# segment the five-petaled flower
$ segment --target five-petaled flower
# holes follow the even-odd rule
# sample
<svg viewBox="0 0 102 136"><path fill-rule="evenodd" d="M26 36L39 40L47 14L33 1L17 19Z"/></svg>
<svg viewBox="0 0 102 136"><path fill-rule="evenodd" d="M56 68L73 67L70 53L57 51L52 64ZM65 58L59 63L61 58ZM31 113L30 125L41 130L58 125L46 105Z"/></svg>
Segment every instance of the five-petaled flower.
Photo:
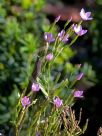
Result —
<svg viewBox="0 0 102 136"><path fill-rule="evenodd" d="M21 98L21 103L23 108L24 108L30 104L30 101L28 97L24 96L25 97Z"/></svg>
<svg viewBox="0 0 102 136"><path fill-rule="evenodd" d="M69 37L69 35L67 34L65 34L65 30L62 30L62 31L58 33L59 40L63 42L67 42Z"/></svg>
<svg viewBox="0 0 102 136"><path fill-rule="evenodd" d="M84 74L82 72L76 76L76 79L79 80L83 77Z"/></svg>
<svg viewBox="0 0 102 136"><path fill-rule="evenodd" d="M86 12L85 14L85 10L82 8L80 12L80 15L82 19L87 21L88 20L92 20L94 18L90 17L91 16L91 12Z"/></svg>
<svg viewBox="0 0 102 136"><path fill-rule="evenodd" d="M62 107L60 106L63 104L61 99L59 97L55 97L53 101L54 104L56 108Z"/></svg>
<svg viewBox="0 0 102 136"><path fill-rule="evenodd" d="M40 89L39 85L37 83L33 83L32 86L32 91L34 92L38 92Z"/></svg>
<svg viewBox="0 0 102 136"><path fill-rule="evenodd" d="M75 98L83 98L83 91L82 91L77 90L76 92L75 90L73 94Z"/></svg>
<svg viewBox="0 0 102 136"><path fill-rule="evenodd" d="M87 34L87 30L82 29L82 26L80 25L75 24L77 25L73 25L73 29L78 36L81 36L85 34L86 32Z"/></svg>
<svg viewBox="0 0 102 136"><path fill-rule="evenodd" d="M53 58L53 54L50 53L46 55L45 59L48 61L52 60Z"/></svg>
<svg viewBox="0 0 102 136"><path fill-rule="evenodd" d="M48 33L46 32L45 31L44 36L45 41L49 43L54 41L55 39L55 37L54 39L52 33Z"/></svg>

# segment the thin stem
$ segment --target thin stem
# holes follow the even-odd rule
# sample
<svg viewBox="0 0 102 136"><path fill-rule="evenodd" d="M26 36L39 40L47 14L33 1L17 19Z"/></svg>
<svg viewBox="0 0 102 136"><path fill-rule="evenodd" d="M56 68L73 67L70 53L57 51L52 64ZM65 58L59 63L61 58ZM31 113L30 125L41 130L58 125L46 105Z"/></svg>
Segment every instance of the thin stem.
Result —
<svg viewBox="0 0 102 136"><path fill-rule="evenodd" d="M76 41L79 36L77 35L71 42L69 45L69 47Z"/></svg>
<svg viewBox="0 0 102 136"><path fill-rule="evenodd" d="M57 22L53 22L48 31L49 32L52 30L56 23Z"/></svg>
<svg viewBox="0 0 102 136"><path fill-rule="evenodd" d="M23 120L24 114L25 116L26 109L26 108L22 110L17 123L16 124L16 136L19 136L19 133L21 129L21 124Z"/></svg>

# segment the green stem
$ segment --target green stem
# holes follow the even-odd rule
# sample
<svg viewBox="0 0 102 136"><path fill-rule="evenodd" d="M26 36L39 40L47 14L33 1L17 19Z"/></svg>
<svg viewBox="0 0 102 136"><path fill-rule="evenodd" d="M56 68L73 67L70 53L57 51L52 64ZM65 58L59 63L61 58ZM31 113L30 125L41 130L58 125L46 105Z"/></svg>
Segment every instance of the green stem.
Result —
<svg viewBox="0 0 102 136"><path fill-rule="evenodd" d="M68 20L65 24L64 26L64 30L66 28L71 21L72 20Z"/></svg>
<svg viewBox="0 0 102 136"><path fill-rule="evenodd" d="M56 46L58 43L58 37L56 37L55 42L53 47L52 52L54 52L56 48Z"/></svg>
<svg viewBox="0 0 102 136"><path fill-rule="evenodd" d="M46 42L45 53L44 54L43 61L44 61L47 54L48 48L49 48L49 44L50 43ZM44 65L42 69L42 72L45 71L45 66L46 68L47 60L46 62L45 60Z"/></svg>
<svg viewBox="0 0 102 136"><path fill-rule="evenodd" d="M69 47L76 41L79 36L77 35L71 42L69 45Z"/></svg>
<svg viewBox="0 0 102 136"><path fill-rule="evenodd" d="M41 114L44 112L45 108L45 106L46 108L49 102L49 100L45 100L47 101L44 101L41 105L40 111L38 111L32 120L32 121L27 131L28 134L32 133L31 132L31 130L35 123L36 124L38 120L39 119Z"/></svg>
<svg viewBox="0 0 102 136"><path fill-rule="evenodd" d="M65 105L69 105L74 101L74 97L71 95L70 94L65 103Z"/></svg>
<svg viewBox="0 0 102 136"><path fill-rule="evenodd" d="M53 22L48 31L49 32L52 30L56 23L57 22Z"/></svg>
<svg viewBox="0 0 102 136"><path fill-rule="evenodd" d="M16 124L16 136L19 136L19 133L21 129L21 124L23 120L24 114L25 116L26 109L23 109L21 112L20 116L17 123Z"/></svg>

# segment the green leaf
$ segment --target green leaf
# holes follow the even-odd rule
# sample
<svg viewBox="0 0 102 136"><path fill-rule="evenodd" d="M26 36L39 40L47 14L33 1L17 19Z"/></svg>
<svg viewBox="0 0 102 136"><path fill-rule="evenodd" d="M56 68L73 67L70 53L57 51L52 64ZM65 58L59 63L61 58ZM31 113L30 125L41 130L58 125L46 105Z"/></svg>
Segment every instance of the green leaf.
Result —
<svg viewBox="0 0 102 136"><path fill-rule="evenodd" d="M45 96L46 97L48 97L48 94L43 86L39 83L40 88L42 92Z"/></svg>
<svg viewBox="0 0 102 136"><path fill-rule="evenodd" d="M53 90L55 90L63 88L68 84L68 79L67 79L65 80L64 80L60 83L55 86Z"/></svg>

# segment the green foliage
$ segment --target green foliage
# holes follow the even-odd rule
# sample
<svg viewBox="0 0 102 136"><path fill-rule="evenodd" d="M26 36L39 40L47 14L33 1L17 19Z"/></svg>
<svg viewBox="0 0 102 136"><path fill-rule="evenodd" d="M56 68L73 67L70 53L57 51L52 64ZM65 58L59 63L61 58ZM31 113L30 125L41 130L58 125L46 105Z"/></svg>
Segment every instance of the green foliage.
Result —
<svg viewBox="0 0 102 136"><path fill-rule="evenodd" d="M90 72L91 68L91 66L89 71L88 68L88 66L86 63L81 70L79 66L74 67L69 65L69 69L65 71L65 66L62 65L67 65L63 61L68 61L70 57L74 54L70 48L71 44L69 42L68 47L67 47L63 41L59 37L57 33L55 36L55 40L52 44L51 41L50 41L52 37L48 37L49 42L45 39L44 49L39 51L38 58L38 63L36 63L37 67L36 68L35 66L34 72L37 71L37 78L34 77L35 73L32 74L32 80L29 93L27 89L25 93L22 93L17 104L17 109L16 113L17 115L13 121L15 128L15 134L16 136L21 135L21 136L26 134L26 132L29 136L36 135L37 132L41 133L41 135L57 135L55 136L62 135L75 136L79 136L84 133L86 129L88 124L88 119L85 124L82 130L79 126L79 124L81 119L81 115L80 113L79 120L76 120L75 116L75 112L71 110L71 108L75 102L75 98L74 94L76 90L75 86L78 81L77 76L80 71L86 72L89 77L94 73ZM48 33L44 33L46 37L50 35L50 33L54 33L55 21L48 30L49 34ZM71 26L65 33L62 38L68 34L68 35L72 34L73 30ZM57 107L54 101L57 97L61 101L58 103L62 102L60 106ZM36 83L39 87L40 89L39 93L34 87L34 91L32 87L32 83L34 84ZM25 99L25 97L30 100L30 104L27 103L29 102L24 101L24 105L26 103L25 107L23 104L22 99ZM53 58L51 59L47 59L46 57L49 53L53 54ZM74 43L78 37L77 35L74 35L71 43ZM64 60L62 61L57 61L60 57ZM82 98L84 96L78 96L78 98ZM37 66L40 62L41 67ZM69 57L67 57L67 53L69 53ZM58 67L61 66L60 68Z"/></svg>
<svg viewBox="0 0 102 136"><path fill-rule="evenodd" d="M19 89L18 91L17 87L14 87L14 89L12 93L11 92L11 96L10 94L7 98L3 96L0 96L0 125L6 123L4 122L10 121L11 116L13 120L14 118L14 113L16 112L15 105L16 105L19 94Z"/></svg>
<svg viewBox="0 0 102 136"><path fill-rule="evenodd" d="M40 40L38 43L38 38L39 38L41 33L42 33L41 25L39 23L43 22L44 19L40 13L39 12L36 19L36 14L37 12L35 7L35 9L33 8L31 12L30 8L31 4L30 3L30 5L26 3L28 8L27 10L23 9L23 7L12 4L14 5L7 3L9 2L0 1L0 31L1 29L0 36L0 45L1 43L0 50L1 54L0 61L0 74L1 72L0 79L0 83L2 87L1 88L7 84L8 80L9 80L11 84L10 87L8 85L8 92L12 89L12 85L16 83L16 84L20 85L21 82L25 82L25 77L28 76L27 70L29 66L28 64L30 63L32 54L35 49L40 45ZM7 4L8 8L6 9L5 7ZM24 3L24 1L21 2ZM31 3L29 0L28 3L30 2ZM20 1L19 4L21 4ZM35 13L35 14L33 13L34 11ZM37 23L37 28L36 26Z"/></svg>
<svg viewBox="0 0 102 136"><path fill-rule="evenodd" d="M16 100L14 92L18 93L18 90L22 91L27 86L28 80L29 77L31 72L32 66L32 60L35 59L32 55L36 48L40 46L41 42L38 40L43 31L42 25L44 24L45 20L44 16L41 12L37 12L43 7L44 1L40 0L40 4L39 6L38 2L33 2L33 6L31 1L29 0L25 2L26 1L21 1L11 0L7 2L6 0L0 0L0 95L1 99L0 112L0 124L6 122L12 117L10 111L11 108L12 110L15 106L10 103L9 97L14 97L14 99L13 103L15 104ZM4 99L6 103L3 103L2 99ZM5 117L1 117L3 113L5 113L3 116ZM15 85L17 89L15 91ZM4 107L4 108L1 107L5 106Z"/></svg>

